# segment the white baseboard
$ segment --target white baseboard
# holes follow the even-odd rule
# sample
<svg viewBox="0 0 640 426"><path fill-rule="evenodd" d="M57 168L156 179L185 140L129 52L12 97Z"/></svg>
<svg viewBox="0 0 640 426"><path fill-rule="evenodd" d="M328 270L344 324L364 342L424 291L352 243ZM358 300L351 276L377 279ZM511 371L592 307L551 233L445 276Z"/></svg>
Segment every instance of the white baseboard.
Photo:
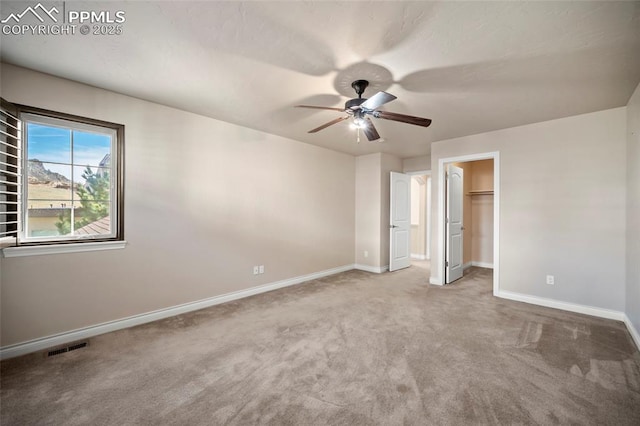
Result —
<svg viewBox="0 0 640 426"><path fill-rule="evenodd" d="M493 269L493 263L471 261L464 264L463 265L463 270L465 270L473 266L477 267Z"/></svg>
<svg viewBox="0 0 640 426"><path fill-rule="evenodd" d="M501 298L528 303L536 305L574 312L614 320L623 321L626 316L623 312L617 311L585 305L582 305L559 301L551 299L500 290L493 295Z"/></svg>
<svg viewBox="0 0 640 426"><path fill-rule="evenodd" d="M475 266L477 267L493 269L494 268L493 263L483 262L472 261L471 264L471 266Z"/></svg>
<svg viewBox="0 0 640 426"><path fill-rule="evenodd" d="M436 285L443 286L444 284L440 278L431 276L429 279L429 283L433 285Z"/></svg>
<svg viewBox="0 0 640 426"><path fill-rule="evenodd" d="M375 273L379 274L388 271L388 265L380 267L375 267L373 266L356 264L354 267L356 269L368 272Z"/></svg>
<svg viewBox="0 0 640 426"><path fill-rule="evenodd" d="M418 260L427 260L427 256L422 254L412 254L410 255L411 259Z"/></svg>
<svg viewBox="0 0 640 426"><path fill-rule="evenodd" d="M629 317L625 314L624 315L624 320L623 320L636 345L637 348L640 352L640 334L636 328L634 326Z"/></svg>
<svg viewBox="0 0 640 426"><path fill-rule="evenodd" d="M139 325L193 311L254 295L294 285L354 269L354 264L343 266L258 286L201 300L178 305L91 326L7 346L0 348L0 360L14 357L62 345L67 343L89 338L106 333Z"/></svg>

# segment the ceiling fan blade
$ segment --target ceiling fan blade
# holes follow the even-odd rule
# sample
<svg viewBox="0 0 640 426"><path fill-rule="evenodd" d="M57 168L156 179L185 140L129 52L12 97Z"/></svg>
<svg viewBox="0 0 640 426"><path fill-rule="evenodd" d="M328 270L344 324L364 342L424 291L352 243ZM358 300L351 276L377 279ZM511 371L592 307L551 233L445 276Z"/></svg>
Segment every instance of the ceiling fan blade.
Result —
<svg viewBox="0 0 640 426"><path fill-rule="evenodd" d="M377 131L372 121L368 118L366 118L365 121L365 125L362 129L365 135L369 141L374 141L380 139L380 136Z"/></svg>
<svg viewBox="0 0 640 426"><path fill-rule="evenodd" d="M349 118L349 116L344 116L346 117L340 117L324 124L316 128L309 131L308 133L314 133L324 129L332 125L336 124Z"/></svg>
<svg viewBox="0 0 640 426"><path fill-rule="evenodd" d="M378 118L401 122L420 126L427 127L431 124L432 120L430 119L412 116L396 113L384 111L375 111L373 115Z"/></svg>
<svg viewBox="0 0 640 426"><path fill-rule="evenodd" d="M386 92L381 91L375 94L360 105L363 109L374 110L383 105L391 101L396 99L397 97Z"/></svg>
<svg viewBox="0 0 640 426"><path fill-rule="evenodd" d="M302 105L297 105L294 107L301 108L307 108L316 109L327 110L338 111L343 112L344 110L343 108L331 107L318 106Z"/></svg>

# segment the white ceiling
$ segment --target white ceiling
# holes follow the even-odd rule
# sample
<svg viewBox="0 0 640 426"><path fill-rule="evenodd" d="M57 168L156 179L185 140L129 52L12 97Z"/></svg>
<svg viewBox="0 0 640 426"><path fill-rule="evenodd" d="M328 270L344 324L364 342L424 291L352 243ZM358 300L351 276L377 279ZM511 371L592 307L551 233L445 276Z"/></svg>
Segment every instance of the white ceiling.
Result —
<svg viewBox="0 0 640 426"><path fill-rule="evenodd" d="M2 35L0 48L3 61L320 146L357 155L382 151L406 157L428 154L433 141L563 117L625 105L640 80L640 2L370 2L358 1L336 2L313 1L301 2L65 2L66 10L124 10L123 35L24 36ZM313 135L306 132L342 114L338 112L292 108L298 103L341 107L348 98L356 97L349 84L357 78L372 81L365 98L382 89L399 98L384 106L385 110L430 118L434 121L430 128L373 119L385 143L356 142L355 132L344 121ZM3 2L0 14L4 18L33 2Z"/></svg>

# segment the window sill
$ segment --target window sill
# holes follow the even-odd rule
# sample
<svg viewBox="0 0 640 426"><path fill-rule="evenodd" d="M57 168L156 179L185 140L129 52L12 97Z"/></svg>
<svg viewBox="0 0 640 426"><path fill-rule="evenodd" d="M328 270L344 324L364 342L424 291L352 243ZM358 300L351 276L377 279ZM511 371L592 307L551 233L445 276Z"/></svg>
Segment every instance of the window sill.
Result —
<svg viewBox="0 0 640 426"><path fill-rule="evenodd" d="M15 257L30 256L73 253L95 251L120 249L124 249L127 243L126 241L108 241L104 242L98 242L78 243L62 244L42 245L15 247L9 247L1 250L2 256L6 258Z"/></svg>

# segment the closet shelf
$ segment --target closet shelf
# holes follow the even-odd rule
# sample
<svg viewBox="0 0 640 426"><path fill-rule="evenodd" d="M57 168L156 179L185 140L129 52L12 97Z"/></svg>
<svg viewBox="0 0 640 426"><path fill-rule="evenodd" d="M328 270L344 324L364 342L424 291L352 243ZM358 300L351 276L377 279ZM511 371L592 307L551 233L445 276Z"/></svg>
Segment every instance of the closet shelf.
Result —
<svg viewBox="0 0 640 426"><path fill-rule="evenodd" d="M492 195L494 194L494 190L472 190L467 192L467 195L473 196L474 195Z"/></svg>

